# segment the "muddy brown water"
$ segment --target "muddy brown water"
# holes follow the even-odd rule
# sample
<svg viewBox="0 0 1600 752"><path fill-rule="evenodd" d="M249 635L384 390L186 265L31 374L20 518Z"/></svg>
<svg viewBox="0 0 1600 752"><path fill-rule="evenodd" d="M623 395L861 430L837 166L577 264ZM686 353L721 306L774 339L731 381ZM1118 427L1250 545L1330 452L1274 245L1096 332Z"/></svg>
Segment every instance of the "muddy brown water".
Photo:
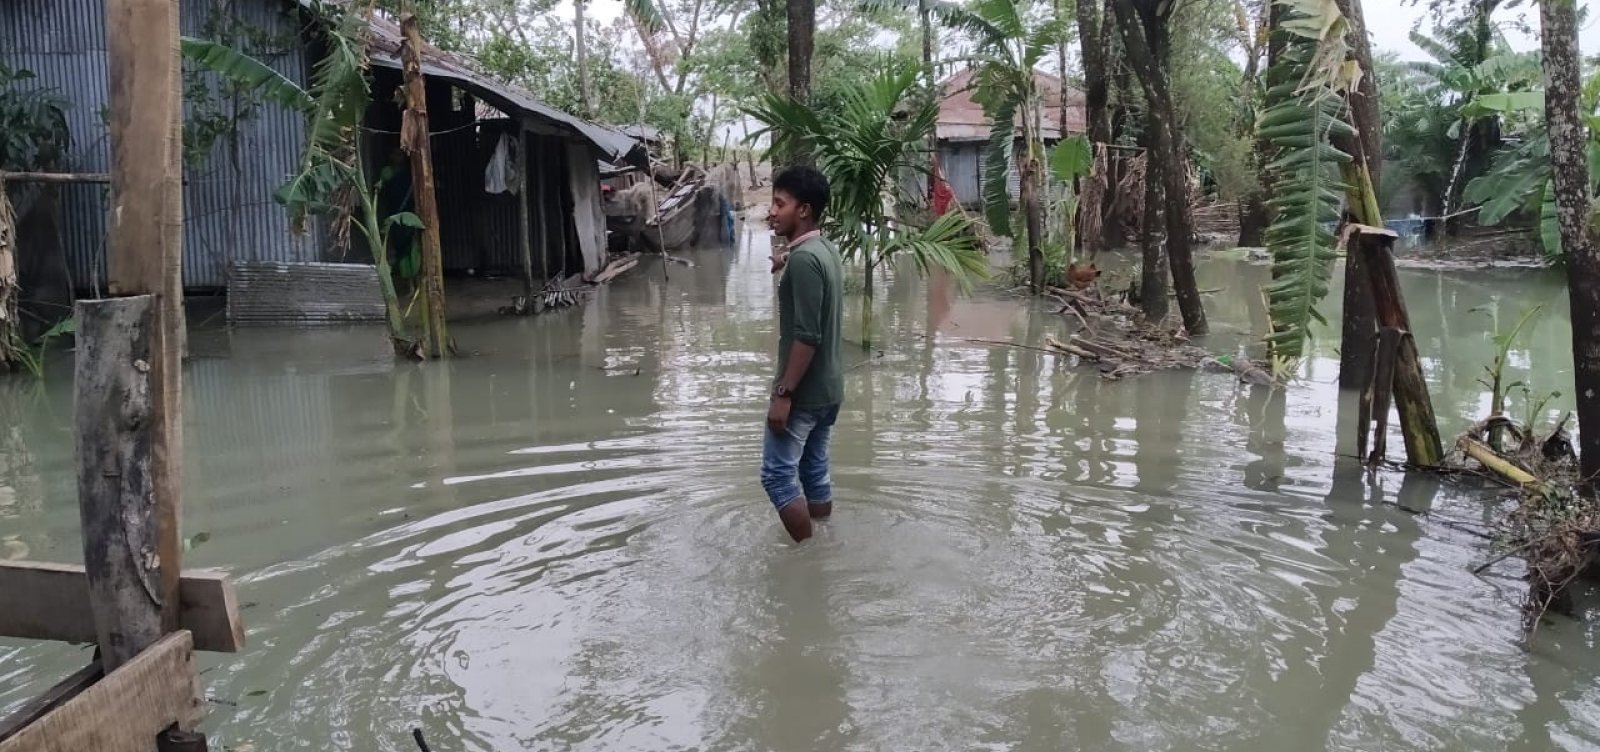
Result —
<svg viewBox="0 0 1600 752"><path fill-rule="evenodd" d="M229 568L237 577L251 644L242 655L203 657L213 749L252 741L257 750L409 750L418 725L437 750L1583 750L1600 748L1600 654L1592 621L1556 620L1526 653L1519 645L1517 566L1508 563L1482 578L1485 492L1382 471L1371 477L1336 460L1336 338L1324 334L1294 387L1274 394L1214 373L1159 373L1115 383L1030 351L972 345L965 337L1035 342L1068 326L1050 311L991 296L948 300L938 287L903 275L880 292L875 353L852 371L834 453L838 511L809 545L787 545L755 478L775 316L764 248L698 252L696 269L643 264L580 310L455 326L454 335L478 356L448 364L394 365L375 329L197 331L187 372L186 532L205 534L185 563ZM1545 389L1569 388L1570 344L1560 277L1542 270L1410 271L1401 276L1446 433L1455 434L1488 405L1477 380L1495 351L1478 308L1499 299L1502 321L1533 300L1555 306L1511 353L1512 371ZM70 369L60 356L43 384L15 378L0 385L0 557L79 561L72 457ZM1222 253L1201 265L1217 351L1230 351L1262 331L1265 267ZM89 660L78 646L0 641L0 712Z"/></svg>

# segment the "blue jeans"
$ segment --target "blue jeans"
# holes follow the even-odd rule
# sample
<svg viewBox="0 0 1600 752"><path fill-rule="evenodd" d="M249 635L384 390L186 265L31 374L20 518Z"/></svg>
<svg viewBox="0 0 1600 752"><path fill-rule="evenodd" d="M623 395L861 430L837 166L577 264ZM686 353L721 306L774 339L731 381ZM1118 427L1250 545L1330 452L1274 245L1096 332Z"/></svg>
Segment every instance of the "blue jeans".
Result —
<svg viewBox="0 0 1600 752"><path fill-rule="evenodd" d="M761 482L771 502L777 510L802 497L812 504L831 503L832 487L829 464L829 443L840 405L814 408L793 407L786 430L780 433L765 428Z"/></svg>

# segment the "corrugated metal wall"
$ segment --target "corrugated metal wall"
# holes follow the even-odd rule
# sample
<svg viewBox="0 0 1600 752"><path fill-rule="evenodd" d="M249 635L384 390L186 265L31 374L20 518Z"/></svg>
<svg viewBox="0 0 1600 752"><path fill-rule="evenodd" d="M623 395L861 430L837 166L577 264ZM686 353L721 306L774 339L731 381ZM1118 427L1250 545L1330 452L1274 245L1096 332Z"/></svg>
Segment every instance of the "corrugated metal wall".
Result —
<svg viewBox="0 0 1600 752"><path fill-rule="evenodd" d="M958 142L946 141L940 147L941 167L959 202L966 207L981 207L984 201L982 187L985 174L987 143L974 141ZM1013 203L1018 202L1020 195L1020 161L1022 154L1019 148L1012 161L1007 178L1008 190Z"/></svg>
<svg viewBox="0 0 1600 752"><path fill-rule="evenodd" d="M227 139L221 139L207 161L185 170L184 285L189 288L217 288L226 284L226 263L231 260L320 261L323 244L317 236L296 237L291 231L285 210L273 200L273 193L296 168L306 132L303 118L272 104L261 104L258 116L241 126L240 163L237 174L229 162ZM103 114L108 99L103 0L5 0L0 3L0 59L10 66L32 70L39 76L28 85L58 89L72 104L67 116L75 144L66 170L103 173L109 169L109 148ZM106 186L73 184L62 191L66 252L75 287L90 291L105 284ZM293 4L282 0L234 0L240 23L286 40L296 38L300 28ZM186 0L181 5L183 34L200 37L220 0ZM295 82L306 82L306 66L301 46L296 45L268 58L271 65ZM237 190L240 210L231 211Z"/></svg>
<svg viewBox="0 0 1600 752"><path fill-rule="evenodd" d="M981 155L984 144L980 142L946 142L940 145L941 168L959 203L967 207L982 206L981 180Z"/></svg>

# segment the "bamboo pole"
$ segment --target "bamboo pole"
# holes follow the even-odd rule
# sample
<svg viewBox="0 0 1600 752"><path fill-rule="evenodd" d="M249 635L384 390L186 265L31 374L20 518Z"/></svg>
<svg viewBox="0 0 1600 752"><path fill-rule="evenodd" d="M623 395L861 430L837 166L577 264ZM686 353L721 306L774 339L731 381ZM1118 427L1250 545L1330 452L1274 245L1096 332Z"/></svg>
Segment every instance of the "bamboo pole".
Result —
<svg viewBox="0 0 1600 752"><path fill-rule="evenodd" d="M95 183L108 184L112 182L111 175L104 173L64 173L42 172L16 172L0 171L0 182L10 182L56 184Z"/></svg>
<svg viewBox="0 0 1600 752"><path fill-rule="evenodd" d="M112 159L107 259L111 296L154 295L155 301L148 363L151 398L150 481L155 504L156 532L150 553L159 561L160 576L155 592L162 604L178 604L179 592L182 471L181 366L184 330L181 280L182 200L182 153L178 7L178 0L108 0L106 4L109 140ZM161 611L162 632L179 629L177 608ZM105 429L79 422L79 431Z"/></svg>
<svg viewBox="0 0 1600 752"><path fill-rule="evenodd" d="M518 121L519 161L517 171L522 179L522 189L519 196L519 226L518 235L523 267L524 304L531 313L533 303L534 287L531 234L532 230L531 202L535 199L532 187L534 177L528 171L530 148L530 140L526 124Z"/></svg>
<svg viewBox="0 0 1600 752"><path fill-rule="evenodd" d="M436 200L425 83L421 58L423 43L416 16L408 12L402 16L401 25L403 38L400 51L404 73L406 104L400 139L403 148L410 157L414 192L417 212L424 226L421 247L424 299L424 352L433 357L442 358L453 352L446 328L440 223Z"/></svg>
<svg viewBox="0 0 1600 752"><path fill-rule="evenodd" d="M1517 466L1499 455L1486 445L1470 438L1462 437L1458 444L1465 454L1482 464L1488 469L1505 479L1520 486L1530 487L1537 491L1543 491L1543 484L1537 477Z"/></svg>

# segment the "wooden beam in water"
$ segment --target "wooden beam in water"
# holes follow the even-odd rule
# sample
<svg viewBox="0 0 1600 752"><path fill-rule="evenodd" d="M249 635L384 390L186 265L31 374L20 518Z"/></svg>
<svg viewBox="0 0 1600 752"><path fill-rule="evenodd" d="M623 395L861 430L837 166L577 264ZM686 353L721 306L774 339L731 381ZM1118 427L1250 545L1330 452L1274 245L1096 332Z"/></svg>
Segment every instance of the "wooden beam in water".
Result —
<svg viewBox="0 0 1600 752"><path fill-rule="evenodd" d="M1407 462L1414 467L1433 468L1443 464L1444 452L1436 418L1414 338L1410 334L1409 317L1404 304L1392 250L1397 234L1381 227L1353 226L1349 253L1361 254L1369 272L1378 326L1387 329L1397 329L1407 333L1400 339L1394 372L1393 393L1407 450Z"/></svg>
<svg viewBox="0 0 1600 752"><path fill-rule="evenodd" d="M181 559L182 430L181 361L185 346L181 280L183 212L182 182L181 69L179 58L179 4L177 0L108 0L105 4L111 190L107 239L107 264L111 296L154 295L147 356L149 403L144 451L149 453L147 485L153 502L154 525L149 550L137 552L148 559L153 580L147 583L157 604L178 602ZM78 435L107 432L106 425L80 413L77 420ZM146 642L105 651L110 667L150 643ZM178 609L158 612L161 632L178 629ZM80 478L80 488L94 480Z"/></svg>
<svg viewBox="0 0 1600 752"><path fill-rule="evenodd" d="M98 640L89 592L89 581L83 566L30 562L0 562L0 637L96 644ZM180 588L180 625L192 633L196 649L211 652L237 653L245 646L244 630L235 588L229 574L216 570L191 570L182 573Z"/></svg>
<svg viewBox="0 0 1600 752"><path fill-rule="evenodd" d="M128 661L163 635L164 605L179 602L176 593L167 598L163 585L153 445L160 421L152 401L152 361L160 353L152 347L157 303L154 295L79 301L75 309L78 322L75 367L75 406L78 494L89 603L105 667L108 672ZM169 609L176 624L176 609Z"/></svg>
<svg viewBox="0 0 1600 752"><path fill-rule="evenodd" d="M193 640L188 631L179 631L162 638L127 663L76 694L35 715L36 719L0 741L0 752L149 752L156 748L158 736L173 726L190 727L198 720L202 709L193 662Z"/></svg>
<svg viewBox="0 0 1600 752"><path fill-rule="evenodd" d="M1368 461L1375 464L1385 458L1387 447L1387 433L1392 405L1397 355L1405 333L1398 329L1386 327L1379 332L1373 379L1369 387L1370 391L1371 416L1375 424L1373 431L1373 449Z"/></svg>

